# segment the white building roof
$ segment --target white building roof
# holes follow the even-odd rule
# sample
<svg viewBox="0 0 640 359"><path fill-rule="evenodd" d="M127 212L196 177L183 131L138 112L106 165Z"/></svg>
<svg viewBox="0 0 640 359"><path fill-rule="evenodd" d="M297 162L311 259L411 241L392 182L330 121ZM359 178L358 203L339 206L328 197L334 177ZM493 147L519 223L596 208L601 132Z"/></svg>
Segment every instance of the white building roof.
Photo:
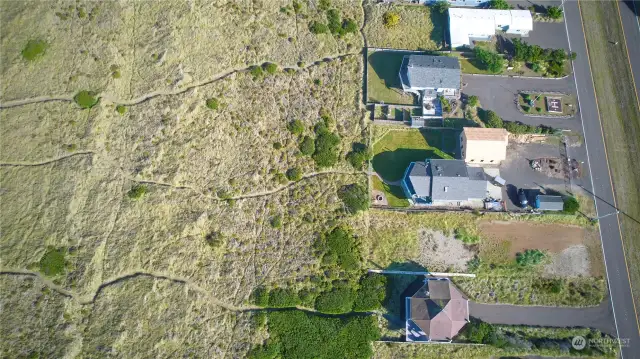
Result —
<svg viewBox="0 0 640 359"><path fill-rule="evenodd" d="M497 30L502 30L512 33L518 33L526 36L533 28L533 20L529 10L505 10L483 9L461 8L449 8L451 46L456 47L471 44L470 38L485 39L495 34Z"/></svg>

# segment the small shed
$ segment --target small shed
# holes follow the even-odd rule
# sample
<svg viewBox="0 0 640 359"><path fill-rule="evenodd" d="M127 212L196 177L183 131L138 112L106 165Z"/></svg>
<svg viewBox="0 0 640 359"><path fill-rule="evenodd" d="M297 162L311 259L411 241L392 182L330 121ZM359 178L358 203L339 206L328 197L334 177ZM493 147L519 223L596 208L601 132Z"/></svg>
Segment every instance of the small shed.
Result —
<svg viewBox="0 0 640 359"><path fill-rule="evenodd" d="M561 196L543 195L537 195L535 202L535 208L540 210L551 211L562 211L564 208L564 202Z"/></svg>

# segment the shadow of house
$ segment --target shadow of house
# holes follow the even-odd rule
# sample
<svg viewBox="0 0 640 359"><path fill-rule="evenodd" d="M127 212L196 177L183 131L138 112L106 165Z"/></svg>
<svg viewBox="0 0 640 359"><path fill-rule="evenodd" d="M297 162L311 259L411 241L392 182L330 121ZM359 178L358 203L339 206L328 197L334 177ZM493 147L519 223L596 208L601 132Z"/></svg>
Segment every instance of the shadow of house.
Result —
<svg viewBox="0 0 640 359"><path fill-rule="evenodd" d="M434 43L438 45L439 49L447 49L450 43L450 38L448 30L448 17L446 12L442 14L436 11L432 8L430 12L430 20L433 25L433 29L430 34L430 38Z"/></svg>
<svg viewBox="0 0 640 359"><path fill-rule="evenodd" d="M391 181L398 181L402 179L405 171L411 162L422 161L426 159L438 159L445 158L439 150L433 149L408 149L402 148L397 150L383 152L379 153L373 157L372 162L373 169L386 180Z"/></svg>
<svg viewBox="0 0 640 359"><path fill-rule="evenodd" d="M384 316L389 322L389 329L396 330L405 328L405 314L406 307L405 298L414 295L424 284L424 276L420 275L384 275L387 277L386 298L383 304L388 313ZM388 270L422 272L427 272L426 268L415 262L411 261L407 262L395 262L386 268Z"/></svg>
<svg viewBox="0 0 640 359"><path fill-rule="evenodd" d="M385 51L376 51L368 56L368 63L379 78L384 81L385 85L389 88L394 88L403 91L399 75L400 68L404 57L407 53L403 52Z"/></svg>

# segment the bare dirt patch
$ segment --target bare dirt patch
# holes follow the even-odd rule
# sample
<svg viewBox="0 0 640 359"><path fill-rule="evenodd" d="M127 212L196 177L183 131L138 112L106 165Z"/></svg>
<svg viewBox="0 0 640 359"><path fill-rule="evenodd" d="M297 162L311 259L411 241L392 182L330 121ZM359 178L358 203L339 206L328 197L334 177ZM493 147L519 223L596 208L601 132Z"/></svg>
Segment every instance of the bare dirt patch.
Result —
<svg viewBox="0 0 640 359"><path fill-rule="evenodd" d="M418 231L419 254L416 261L432 271L448 270L465 271L467 266L467 262L474 257L475 253L471 250L461 241L452 236L446 236L443 232L424 229Z"/></svg>
<svg viewBox="0 0 640 359"><path fill-rule="evenodd" d="M552 253L558 253L574 245L582 244L587 234L587 230L581 227L552 224L539 224L520 222L489 221L491 222L481 222L479 225L481 236L498 242L505 241L509 243L509 255L513 257L518 253L528 249L538 249L545 250Z"/></svg>
<svg viewBox="0 0 640 359"><path fill-rule="evenodd" d="M590 271L589 249L584 245L574 245L552 256L551 263L544 266L544 273L553 276L568 277L585 276L589 275Z"/></svg>

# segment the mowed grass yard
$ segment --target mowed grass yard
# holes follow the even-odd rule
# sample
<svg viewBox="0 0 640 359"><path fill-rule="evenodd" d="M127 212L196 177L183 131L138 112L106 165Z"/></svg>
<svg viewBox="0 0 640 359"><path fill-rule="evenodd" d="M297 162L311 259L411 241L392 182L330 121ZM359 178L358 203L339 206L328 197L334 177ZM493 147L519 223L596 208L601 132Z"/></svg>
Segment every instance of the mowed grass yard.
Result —
<svg viewBox="0 0 640 359"><path fill-rule="evenodd" d="M418 161L423 161L428 158L453 158L457 141L458 131L448 130L429 130L407 129L399 129L386 132L373 146L374 154L372 161L373 169L387 181L396 181L401 179L406 169L411 162Z"/></svg>
<svg viewBox="0 0 640 359"><path fill-rule="evenodd" d="M369 2L365 7L366 26L364 28L364 33L367 39L367 46L372 47L417 50L440 50L444 43L447 21L446 13L432 12L429 6L385 5ZM399 14L400 19L399 23L391 28L384 27L383 16L388 12Z"/></svg>
<svg viewBox="0 0 640 359"><path fill-rule="evenodd" d="M620 216L623 241L626 254L626 261L630 276L636 306L640 305L640 266L636 266L640 261L640 167L636 161L640 152L640 111L625 46L611 46L610 39L624 39L616 2L579 2L587 42L591 67L604 135L610 169L612 173L617 205L622 212Z"/></svg>
<svg viewBox="0 0 640 359"><path fill-rule="evenodd" d="M387 204L392 207L408 207L409 203L401 187L386 184L380 180L377 176L372 176L373 189L383 192L387 200Z"/></svg>
<svg viewBox="0 0 640 359"><path fill-rule="evenodd" d="M416 97L403 91L399 75L400 69L404 56L410 54L406 52L378 51L369 51L367 58L367 102L392 104L411 105L418 103Z"/></svg>

